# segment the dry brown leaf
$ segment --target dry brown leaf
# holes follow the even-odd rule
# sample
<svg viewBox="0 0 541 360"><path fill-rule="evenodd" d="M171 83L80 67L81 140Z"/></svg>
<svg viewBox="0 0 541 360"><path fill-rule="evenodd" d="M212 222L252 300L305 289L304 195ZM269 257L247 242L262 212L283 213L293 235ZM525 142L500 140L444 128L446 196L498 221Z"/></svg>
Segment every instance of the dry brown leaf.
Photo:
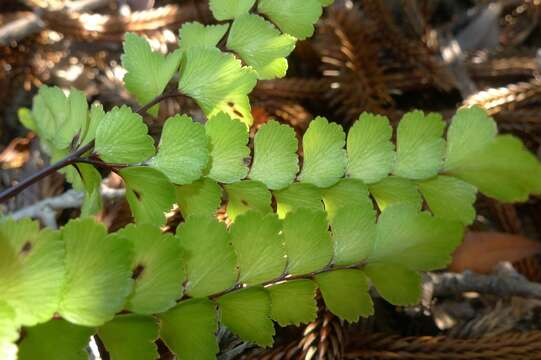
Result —
<svg viewBox="0 0 541 360"><path fill-rule="evenodd" d="M29 133L27 137L23 138L16 138L12 140L9 144L0 154L0 168L5 169L14 169L22 167L29 159L29 146L31 141L34 136L32 133Z"/></svg>
<svg viewBox="0 0 541 360"><path fill-rule="evenodd" d="M523 236L511 234L495 232L468 232L465 237L464 241L455 251L451 265L449 267L449 271L460 272L467 270L474 271L480 273L490 273L498 263L505 261L514 262L535 254L541 252L541 242L531 240Z"/></svg>

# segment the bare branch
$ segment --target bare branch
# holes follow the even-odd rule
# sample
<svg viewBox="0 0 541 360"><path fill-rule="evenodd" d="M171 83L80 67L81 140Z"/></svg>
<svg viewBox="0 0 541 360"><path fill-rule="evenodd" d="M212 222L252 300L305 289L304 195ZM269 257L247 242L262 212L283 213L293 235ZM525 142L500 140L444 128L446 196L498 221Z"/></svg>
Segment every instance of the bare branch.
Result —
<svg viewBox="0 0 541 360"><path fill-rule="evenodd" d="M484 294L490 294L505 297L515 296L529 298L541 299L541 284L531 282L519 273L508 271L501 271L488 275L480 274L469 271L461 273L430 273L426 274L424 286L425 290L432 291L432 295L437 296L448 296L459 295L466 292L476 292Z"/></svg>
<svg viewBox="0 0 541 360"><path fill-rule="evenodd" d="M42 221L45 226L53 228L57 228L56 217L58 211L70 208L78 208L82 206L84 199L84 193L70 190L60 195L55 197L45 199L30 206L29 206L7 215L16 220L27 217L38 219ZM114 189L102 184L101 189L102 198L105 200L115 200L124 197L125 193L125 189Z"/></svg>

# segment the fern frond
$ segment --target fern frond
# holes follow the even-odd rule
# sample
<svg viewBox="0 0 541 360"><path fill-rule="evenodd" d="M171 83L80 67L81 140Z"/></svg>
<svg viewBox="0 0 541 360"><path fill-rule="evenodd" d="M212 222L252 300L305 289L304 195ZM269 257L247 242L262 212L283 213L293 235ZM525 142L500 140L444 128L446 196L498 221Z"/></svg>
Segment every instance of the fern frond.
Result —
<svg viewBox="0 0 541 360"><path fill-rule="evenodd" d="M444 122L435 114L407 113L397 127L397 152L391 142L393 131L385 117L363 114L346 135L340 126L320 117L311 122L303 137L303 163L299 172L296 136L290 127L271 121L260 127L255 136L251 168L246 163L248 136L243 125L224 114L211 118L204 128L186 116L175 116L166 122L157 155L132 167L128 163L118 171L126 183L128 200L137 223L107 236L104 227L89 219L71 221L59 232L38 231L35 222L10 222L0 223L0 244L8 255L9 270L0 274L0 291L7 295L7 303L16 315L16 326L27 326L46 321L55 310L74 325L102 327L106 322L122 321L113 315L124 308L146 317L143 323L151 324L154 312L160 312L160 336L176 354L211 356L215 351L216 307L220 308L222 323L243 338L263 346L271 344L274 331L271 319L284 325L310 321L316 316L315 291L318 287L328 310L344 320L353 321L374 311L368 291L371 283L389 303L414 304L420 296L420 272L443 267L460 241L464 225L473 222L476 186L483 192L506 201L523 200L531 193L541 192L541 167L517 140L507 135L497 135L495 123L479 108L459 110L451 123L445 144L443 137ZM104 114L96 128L96 155L139 161L153 153L141 128L119 131L114 139L111 131L127 121L139 123L126 107ZM161 235L155 226L164 224L163 214L176 201L185 219L174 235ZM34 308L32 293L45 256L57 267L44 263L54 271L40 279L41 286L51 287L49 300ZM226 210L231 221L229 228L212 217L227 195ZM187 326L204 340L196 346L185 333ZM324 354L326 343L304 344ZM41 101L57 101L51 94L43 91ZM66 278L63 290L59 288L58 276ZM432 214L421 210L423 198ZM94 301L96 293L107 302ZM184 159L184 167L178 168L178 159ZM43 118L33 112L38 125ZM119 145L131 138L135 142ZM57 266L65 262L65 271Z"/></svg>
<svg viewBox="0 0 541 360"><path fill-rule="evenodd" d="M384 300L396 305L416 304L421 296L421 272L444 268L463 236L464 227L475 220L474 202L477 191L502 201L526 201L531 194L541 193L541 164L515 136L498 135L496 124L481 108L460 109L448 126L438 114L415 111L405 114L395 129L386 117L363 112L349 130L320 116L310 122L301 138L291 126L271 119L249 133L253 115L248 97L258 80L285 76L287 59L297 40L310 36L327 0L211 0L210 8L215 18L228 21L220 25L187 24L180 29L179 49L166 55L153 51L147 41L134 33L126 35L123 60L126 87L143 106L135 112L125 105L105 112L100 105L89 107L83 93L72 88L67 96L60 88L41 87L30 109L20 109L20 122L39 135L52 159L60 159L49 171L61 170L76 189L86 193L81 218L69 221L61 230L39 229L38 222L0 220L0 357L12 358L20 328L27 334L17 344L22 358L79 358L89 337L98 333L109 353L120 358L155 359L157 338L178 358L214 359L219 349L216 334L221 325L244 340L262 346L271 346L275 332L274 321L283 326L314 322L317 316L316 294L318 290L328 312L308 329L321 331L320 337L308 333L301 346L307 353L342 356L342 330L335 317L352 323L375 313L370 291L373 286ZM329 102L351 121L361 109L382 109L392 101L385 67L372 60L381 56L378 46L363 50L373 38L370 22L359 10L333 9L323 25L321 54L330 86ZM135 223L111 233L89 216L100 209L101 174L96 167L114 171L122 178ZM157 146L141 115L156 115L161 100L180 95L192 98L208 118L205 124L186 115L176 114L165 121ZM268 109L286 120L308 117L308 111L284 98L305 96L290 89L295 82L284 82L286 95ZM428 70L437 82L431 59L405 67ZM162 94L177 73L179 92ZM23 189L17 186L0 195L3 200ZM397 32L384 12L380 23ZM410 57L415 50L396 47Z"/></svg>

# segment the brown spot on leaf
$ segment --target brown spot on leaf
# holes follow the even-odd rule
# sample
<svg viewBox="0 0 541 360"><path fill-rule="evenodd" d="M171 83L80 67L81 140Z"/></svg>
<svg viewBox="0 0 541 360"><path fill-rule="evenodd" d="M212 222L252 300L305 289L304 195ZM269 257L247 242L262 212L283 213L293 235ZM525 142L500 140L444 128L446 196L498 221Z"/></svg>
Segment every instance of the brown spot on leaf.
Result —
<svg viewBox="0 0 541 360"><path fill-rule="evenodd" d="M20 252L24 255L29 253L32 248L32 245L30 241L26 241L22 247Z"/></svg>
<svg viewBox="0 0 541 360"><path fill-rule="evenodd" d="M132 275L132 279L136 280L137 279L140 277L143 272L145 268L142 264L138 264L133 270Z"/></svg>
<svg viewBox="0 0 541 360"><path fill-rule="evenodd" d="M140 201L142 196L141 193L135 190L133 190L133 192L137 199L138 200Z"/></svg>

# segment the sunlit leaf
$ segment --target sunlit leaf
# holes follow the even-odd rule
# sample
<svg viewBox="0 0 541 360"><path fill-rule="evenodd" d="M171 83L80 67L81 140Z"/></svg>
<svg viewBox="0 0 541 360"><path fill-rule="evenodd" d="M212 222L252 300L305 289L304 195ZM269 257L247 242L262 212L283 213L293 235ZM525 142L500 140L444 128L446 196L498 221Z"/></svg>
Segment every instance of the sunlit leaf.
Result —
<svg viewBox="0 0 541 360"><path fill-rule="evenodd" d="M60 299L64 274L64 245L60 235L57 231L45 230L39 232L39 224L29 219L25 219L17 222L10 220L0 223L0 290L1 298L14 312L14 323L18 325L32 326L49 320L57 310Z"/></svg>
<svg viewBox="0 0 541 360"><path fill-rule="evenodd" d="M250 211L237 217L230 230L231 238L231 242L237 255L240 275L239 281L249 285L261 283L279 277L284 272L286 265L285 251L280 233L282 227L280 222L275 214L269 214L265 215L254 211Z"/></svg>
<svg viewBox="0 0 541 360"><path fill-rule="evenodd" d="M460 221L467 226L473 222L475 215L475 210L472 204L475 202L477 189L472 185L454 177L441 175L418 183L419 190L425 199L431 212L439 217L447 219Z"/></svg>
<svg viewBox="0 0 541 360"><path fill-rule="evenodd" d="M376 201L380 210L384 210L388 206L401 203L406 203L420 209L422 205L422 199L415 182L407 179L395 176L391 176L385 178L380 181L369 186L369 191Z"/></svg>
<svg viewBox="0 0 541 360"><path fill-rule="evenodd" d="M102 178L100 172L93 166L88 164L80 163L76 165L82 181L84 188L85 195L82 207L81 208L81 217L97 214L102 208L101 183Z"/></svg>
<svg viewBox="0 0 541 360"><path fill-rule="evenodd" d="M15 342L19 336L18 330L18 326L15 321L15 311L5 302L0 300L0 358L6 360L16 360L18 348Z"/></svg>
<svg viewBox="0 0 541 360"><path fill-rule="evenodd" d="M186 220L185 224L180 225L177 231L177 236L180 242L181 247L184 251L186 261L187 280L186 293L194 297L202 297L217 293L233 286L237 278L236 259L234 251L229 241L228 234L224 224L211 217L192 216Z"/></svg>
<svg viewBox="0 0 541 360"><path fill-rule="evenodd" d="M527 150L520 140L510 135L500 135L485 146L460 162L450 173L461 179L474 185L484 194L504 202L525 201L531 193L541 194L541 164L538 158Z"/></svg>
<svg viewBox="0 0 541 360"><path fill-rule="evenodd" d="M113 318L115 314L123 308L126 299L132 288L133 283L130 268L133 253L131 244L115 234L107 236L105 227L89 218L70 221L62 230L62 235L66 248L65 266L66 271L61 301L58 312L65 319L76 324L86 326L98 326Z"/></svg>
<svg viewBox="0 0 541 360"><path fill-rule="evenodd" d="M67 98L60 88L54 87L43 86L38 90L38 94L33 99L32 113L35 123L37 132L39 133L41 138L53 144L56 134L57 128L67 123ZM66 148L68 144L57 147Z"/></svg>
<svg viewBox="0 0 541 360"><path fill-rule="evenodd" d="M335 123L330 123L324 118L318 116L315 120L311 121L309 126L303 137L303 151L304 155L303 168L299 176L299 181L310 183L320 187L327 187L335 184L344 175L347 163L346 152L344 149L345 141L345 134L341 126Z"/></svg>
<svg viewBox="0 0 541 360"><path fill-rule="evenodd" d="M306 183L294 183L284 189L273 192L277 205L277 213L280 218L284 218L288 213L301 208L305 208L315 210L323 210L323 205L320 190L314 185Z"/></svg>
<svg viewBox="0 0 541 360"><path fill-rule="evenodd" d="M404 115L399 124L397 130L397 152L396 163L394 169L394 174L405 178L414 179L426 179L437 174L443 163L443 157L445 149L445 142L442 137L445 125L440 115L433 113L426 115L420 111L414 111Z"/></svg>
<svg viewBox="0 0 541 360"><path fill-rule="evenodd" d="M250 153L248 146L248 132L243 124L224 113L220 113L208 120L205 126L206 133L209 139L210 153L208 176L217 181L224 183L233 183L245 178L248 172L248 167L245 162Z"/></svg>
<svg viewBox="0 0 541 360"><path fill-rule="evenodd" d="M161 323L160 336L163 340L169 349L181 359L192 360L211 360L216 359L216 354L219 350L215 334L217 330L216 305L207 299L192 299L181 302L175 307L160 315Z"/></svg>
<svg viewBox="0 0 541 360"><path fill-rule="evenodd" d="M259 287L254 287L243 290L236 291L220 297L217 301L220 306L221 320L225 326L244 340L253 342L260 346L268 346L272 345L275 331L271 318L271 304L270 297L264 289Z"/></svg>
<svg viewBox="0 0 541 360"><path fill-rule="evenodd" d="M215 214L221 203L222 195L222 189L214 180L207 178L203 178L188 185L176 186L176 199L183 217L186 218L193 215L205 215L210 216Z"/></svg>
<svg viewBox="0 0 541 360"><path fill-rule="evenodd" d="M298 326L302 323L307 323L316 319L317 311L317 306L315 298L317 286L315 282L311 280L295 280L271 286L266 289L270 295L271 299L271 313L272 319L278 322L281 326L294 325Z"/></svg>
<svg viewBox="0 0 541 360"><path fill-rule="evenodd" d="M85 133L82 137L81 145L85 145L95 139L97 129L99 125L105 116L105 113L101 104L95 104L90 107L88 126Z"/></svg>
<svg viewBox="0 0 541 360"><path fill-rule="evenodd" d="M207 165L209 156L208 151L208 140L204 128L201 124L193 122L188 115L178 115L168 118L165 123L162 132L157 154L149 161L149 165L161 171L175 184L188 184L200 178Z"/></svg>
<svg viewBox="0 0 541 360"><path fill-rule="evenodd" d="M221 112L225 112L233 118L238 119L248 126L252 124L253 120L247 94L254 88L257 80L256 72L252 68L242 66L240 61L231 54L226 54L215 48L204 48L198 47L187 50L181 62L180 70L179 89L185 94L195 99L198 104L209 118Z"/></svg>
<svg viewBox="0 0 541 360"><path fill-rule="evenodd" d="M322 268L329 263L333 255L333 246L328 229L328 225L325 212L306 209L300 209L296 211L289 213L283 222L283 233L288 259L288 273L293 274L303 274L318 270Z"/></svg>
<svg viewBox="0 0 541 360"><path fill-rule="evenodd" d="M165 224L165 213L171 209L175 201L175 188L164 174L157 170L149 167L129 167L120 170L119 173L125 181L126 187L126 197L133 215L137 223L147 223L159 226Z"/></svg>
<svg viewBox="0 0 541 360"><path fill-rule="evenodd" d="M185 275L182 254L177 239L170 233L161 233L159 228L147 224L139 225L131 224L115 233L130 243L133 248L133 257L131 263L132 278L134 279L134 287L127 300L126 309L139 314L152 314L162 312L174 306L176 301L182 297L182 285Z"/></svg>
<svg viewBox="0 0 541 360"><path fill-rule="evenodd" d="M163 92L167 84L174 74L178 69L181 56L180 50L173 52L166 56L151 50L150 46L146 39L133 33L126 33L123 45L122 66L128 71L124 77L125 87L133 94L141 105L148 103ZM158 113L159 105L155 105L148 112L155 116Z"/></svg>
<svg viewBox="0 0 541 360"><path fill-rule="evenodd" d="M13 252L17 254L22 252L25 256L28 250L37 243L40 237L39 228L39 222L26 218L16 221L8 218L3 220L5 221L0 222L0 235L7 245L11 247Z"/></svg>
<svg viewBox="0 0 541 360"><path fill-rule="evenodd" d="M254 68L258 74L258 79L266 79L281 78L285 76L288 66L286 58L293 50L295 46L296 39L288 34L283 34L271 23L259 16L251 14L245 14L236 18L232 25L228 38L227 47L237 53L246 63Z"/></svg>
<svg viewBox="0 0 541 360"><path fill-rule="evenodd" d="M425 212L419 212L416 208L406 204L398 204L386 208L379 217L377 227L377 236L373 254L368 258L369 262L384 262L391 263L396 262L398 257L399 263L409 269L427 271L442 268L450 262L452 252L458 245L462 239L463 233L463 225L458 222L437 218Z"/></svg>
<svg viewBox="0 0 541 360"><path fill-rule="evenodd" d="M268 16L282 31L300 39L305 39L313 35L314 29L314 25L322 14L322 5L319 0L305 0L301 1L295 0L260 0L258 4L258 11Z"/></svg>
<svg viewBox="0 0 541 360"><path fill-rule="evenodd" d="M158 336L159 330L157 321L153 318L134 314L125 314L117 316L111 321L102 326L98 330L99 337L104 344L112 359L117 360L153 360L158 358L158 354L157 347L154 343Z"/></svg>
<svg viewBox="0 0 541 360"><path fill-rule="evenodd" d="M394 263L379 263L369 264L362 269L370 279L372 283L382 297L393 305L413 305L419 302L421 294L421 278L420 274L401 265L399 257Z"/></svg>
<svg viewBox="0 0 541 360"><path fill-rule="evenodd" d="M376 238L376 214L374 209L369 207L344 206L339 209L331 223L332 235L334 246L334 257L333 262L338 265L349 265L357 263L366 258L371 254Z"/></svg>
<svg viewBox="0 0 541 360"><path fill-rule="evenodd" d="M153 155L155 151L153 138L148 135L148 129L141 116L135 113L125 105L119 108L115 107L107 113L99 124L96 130L95 151L103 161L114 163L133 163L145 161Z"/></svg>
<svg viewBox="0 0 541 360"><path fill-rule="evenodd" d="M17 115L20 123L26 128L31 131L36 132L38 131L37 125L32 113L30 109L23 107L22 107L17 110Z"/></svg>
<svg viewBox="0 0 541 360"><path fill-rule="evenodd" d="M289 126L280 124L276 121L272 120L260 127L254 138L254 157L252 167L249 175L251 179L257 180L262 182L270 189L276 190L284 188L292 183L298 171L298 158L296 153L298 146L296 137L293 128Z"/></svg>
<svg viewBox="0 0 541 360"><path fill-rule="evenodd" d="M272 197L270 192L263 183L256 181L249 180L245 181L242 181L224 186L228 198L227 209L227 215L233 222L237 216L251 209L264 213L272 212L271 203Z"/></svg>
<svg viewBox="0 0 541 360"><path fill-rule="evenodd" d="M473 155L476 152L480 150L492 141L495 137L497 133L497 128L496 123L481 107L471 107L473 108L459 109L453 117L447 133L447 143L444 168L447 171L451 171Z"/></svg>
<svg viewBox="0 0 541 360"><path fill-rule="evenodd" d="M391 140L393 130L387 117L366 113L362 113L359 118L349 130L347 137L347 152L348 158L347 173L350 177L362 180L367 183L374 183L379 181L388 175L393 168L395 159L394 146Z"/></svg>
<svg viewBox="0 0 541 360"><path fill-rule="evenodd" d="M345 270L339 270L318 274L315 278L318 284L326 306L330 311L339 317L350 322L356 322L360 316L367 317L374 313L372 300L368 292L369 286L367 277L362 271L355 269L347 269Z"/></svg>
<svg viewBox="0 0 541 360"><path fill-rule="evenodd" d="M322 194L326 212L329 219L330 220L334 219L337 212L341 207L358 207L364 209L373 209L373 205L366 186L362 181L355 179L343 179L331 187L322 190Z"/></svg>
<svg viewBox="0 0 541 360"><path fill-rule="evenodd" d="M541 166L539 160L526 150L520 140L509 135L496 136L497 130L495 121L487 115L483 109L476 107L458 110L453 118L447 134L447 147L445 163L446 172L474 185L484 194L502 201L512 202L526 200L530 193L541 193Z"/></svg>
<svg viewBox="0 0 541 360"><path fill-rule="evenodd" d="M49 141L56 147L60 149L65 149L72 145L74 138L79 134L85 132L88 125L87 120L88 106L84 93L73 88L67 97L59 87L52 87L42 86L33 101L32 116L36 130L43 139Z"/></svg>
<svg viewBox="0 0 541 360"><path fill-rule="evenodd" d="M255 2L255 0L209 0L209 6L214 16L218 20L225 20L232 19L239 16L247 13L251 9Z"/></svg>
<svg viewBox="0 0 541 360"><path fill-rule="evenodd" d="M19 346L19 360L57 359L68 360L84 360L88 359L88 355L85 350L91 336L95 331L93 328L80 326L72 324L62 319L55 319L46 323L35 326L26 329L26 334Z"/></svg>
<svg viewBox="0 0 541 360"><path fill-rule="evenodd" d="M179 31L179 47L181 52L194 47L215 47L223 37L227 31L229 27L227 24L210 25L204 25L198 22L190 22L182 25Z"/></svg>

